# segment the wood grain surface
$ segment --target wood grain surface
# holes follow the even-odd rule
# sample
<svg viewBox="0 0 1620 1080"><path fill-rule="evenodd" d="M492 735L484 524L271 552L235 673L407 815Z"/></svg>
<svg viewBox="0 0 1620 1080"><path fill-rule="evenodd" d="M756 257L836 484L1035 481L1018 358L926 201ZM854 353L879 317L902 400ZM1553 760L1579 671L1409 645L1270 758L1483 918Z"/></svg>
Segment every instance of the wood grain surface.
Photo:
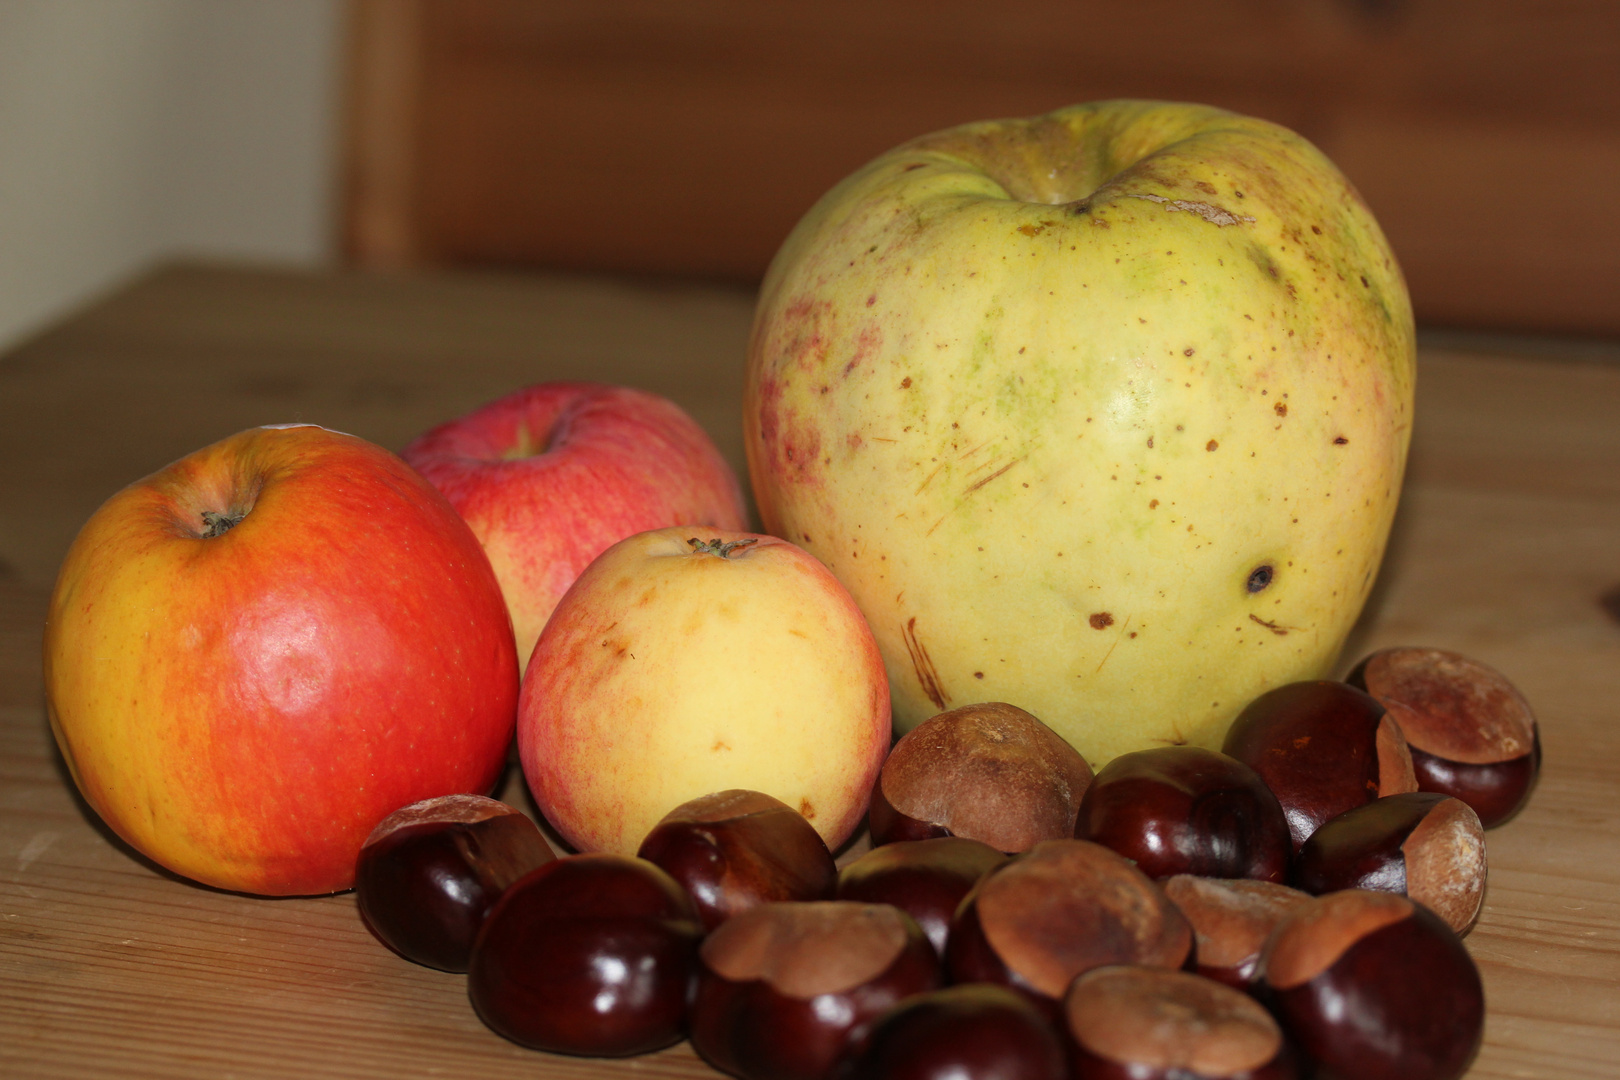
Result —
<svg viewBox="0 0 1620 1080"><path fill-rule="evenodd" d="M642 1060L597 1062L527 1052L486 1031L469 1009L462 979L399 960L361 927L351 895L270 901L201 888L164 873L111 837L77 797L54 750L44 714L39 672L40 628L55 567L77 527L112 490L180 455L250 424L315 420L397 448L423 428L524 383L566 376L632 383L669 395L693 413L740 466L739 377L752 300L745 293L575 278L319 276L177 266L155 274L0 360L0 1077L712 1077L685 1044ZM1620 365L1551 359L1474 342L1472 353L1430 346L1422 352L1414 455L1388 559L1345 661L1386 643L1452 647L1498 666L1521 687L1541 717L1546 771L1528 809L1489 836L1490 881L1483 916L1467 943L1485 975L1489 1012L1486 1042L1469 1076L1560 1079L1617 1076L1620 1059L1620 623L1598 600L1620 582ZM506 795L529 805L515 777Z"/></svg>

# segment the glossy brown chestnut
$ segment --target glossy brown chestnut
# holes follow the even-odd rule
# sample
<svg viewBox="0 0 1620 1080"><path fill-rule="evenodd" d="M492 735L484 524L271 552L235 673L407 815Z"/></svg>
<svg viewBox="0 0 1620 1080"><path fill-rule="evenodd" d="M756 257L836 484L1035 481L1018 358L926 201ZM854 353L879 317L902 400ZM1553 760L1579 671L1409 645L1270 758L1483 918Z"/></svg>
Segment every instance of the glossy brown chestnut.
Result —
<svg viewBox="0 0 1620 1080"><path fill-rule="evenodd" d="M748 790L729 790L694 799L667 814L642 842L637 854L668 871L691 894L706 929L711 930L725 919L762 902L830 899L839 873L832 856L817 831L801 814L769 795Z"/></svg>
<svg viewBox="0 0 1620 1080"><path fill-rule="evenodd" d="M1486 847L1480 819L1464 801L1436 793L1418 792L1386 797L1344 813L1321 826L1304 845L1294 867L1294 884L1313 895L1353 888L1380 890L1404 894L1435 912L1458 934L1465 934L1477 918L1486 884Z"/></svg>
<svg viewBox="0 0 1620 1080"><path fill-rule="evenodd" d="M533 821L506 804L478 795L452 795L420 801L394 812L380 822L364 842L357 861L355 886L360 914L375 936L404 958L432 967L457 972L466 972L473 941L485 916L507 886L555 856Z"/></svg>
<svg viewBox="0 0 1620 1080"><path fill-rule="evenodd" d="M1229 729L1222 750L1255 770L1278 799L1289 825L1294 852L1324 821L1381 796L1417 790L1410 755L1400 729L1371 696L1346 684L1324 680L1286 684L1262 695L1245 708Z"/></svg>
<svg viewBox="0 0 1620 1080"><path fill-rule="evenodd" d="M1283 918L1261 960L1272 1008L1305 1055L1317 1065L1316 1080L1454 1080L1465 1072L1479 1045L1484 1021L1483 989L1478 971L1462 942L1436 914L1404 897L1385 892L1348 889L1314 899Z"/></svg>
<svg viewBox="0 0 1620 1080"><path fill-rule="evenodd" d="M1486 665L1452 652L1430 648L1396 647L1375 652L1359 663L1347 681L1367 691L1386 708L1408 741L1419 790L1449 794L1471 805L1487 829L1512 817L1527 800L1539 772L1541 753L1538 726L1526 700L1504 676Z"/></svg>
<svg viewBox="0 0 1620 1080"><path fill-rule="evenodd" d="M869 822L873 845L953 835L980 840L1002 852L1019 852L1042 840L1072 837L1077 808L1093 775L1088 764L1067 742L1031 714L1009 704L994 702L969 705L933 716L899 740L884 763L870 799Z"/></svg>
<svg viewBox="0 0 1620 1080"><path fill-rule="evenodd" d="M1253 768L1225 754L1191 745L1154 748L1120 755L1100 769L1081 802L1074 836L1095 841L1135 861L1147 876L1157 879L1179 874L1285 882L1292 849L1288 824L1278 801Z"/></svg>
<svg viewBox="0 0 1620 1080"><path fill-rule="evenodd" d="M1165 893L1188 920L1195 934L1197 973L1245 992L1253 989L1259 980L1259 959L1265 944L1276 925L1290 910L1312 899L1309 894L1282 884L1248 879L1220 879L1179 874L1160 883Z"/></svg>
<svg viewBox="0 0 1620 1080"><path fill-rule="evenodd" d="M1073 1073L1077 1080L1293 1080L1297 1075L1295 1060L1280 1028L1265 1008L1249 995L1194 974L1135 966L1113 966L1095 969L1077 978L1064 999L1064 1016L1075 1048Z"/></svg>
<svg viewBox="0 0 1620 1080"><path fill-rule="evenodd" d="M539 868L509 887L486 918L475 943L468 975L469 996L481 1020L498 1034L528 1047L575 1055L622 1056L648 1052L673 1043L682 1036L702 928L690 898L666 872L644 860L600 853L567 856Z"/></svg>
<svg viewBox="0 0 1620 1080"><path fill-rule="evenodd" d="M1188 964L1193 946L1192 927L1160 889L1127 859L1093 842L1072 839L1043 842L984 877L961 905L953 921L945 960L953 982L997 982L1052 1001L1060 1000L1074 977L1094 967L1130 963L1175 969Z"/></svg>
<svg viewBox="0 0 1620 1080"><path fill-rule="evenodd" d="M715 1068L747 1080L823 1080L858 1053L870 1024L905 997L937 988L940 980L939 962L914 921L894 906L825 901L763 904L731 918L710 934L701 947L701 971L691 1009L691 1039L694 1049Z"/></svg>
<svg viewBox="0 0 1620 1080"><path fill-rule="evenodd" d="M862 1052L844 1080L1069 1080L1067 1055L1061 1038L1042 1012L1022 996L1006 988L984 984L968 984L911 996L890 1010L873 1025Z"/></svg>
<svg viewBox="0 0 1620 1080"><path fill-rule="evenodd" d="M844 867L837 878L836 897L841 900L893 904L915 919L938 955L944 957L951 919L963 898L986 873L1007 861L1008 856L980 841L959 837L943 837L924 840L894 842L875 848Z"/></svg>

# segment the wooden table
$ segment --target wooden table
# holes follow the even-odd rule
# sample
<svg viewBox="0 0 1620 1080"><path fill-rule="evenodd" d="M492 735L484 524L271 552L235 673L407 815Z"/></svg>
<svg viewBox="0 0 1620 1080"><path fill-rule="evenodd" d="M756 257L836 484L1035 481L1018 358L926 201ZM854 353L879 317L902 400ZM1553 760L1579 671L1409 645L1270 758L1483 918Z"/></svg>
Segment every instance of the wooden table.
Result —
<svg viewBox="0 0 1620 1080"><path fill-rule="evenodd" d="M11 1077L498 1077L713 1076L685 1045L628 1063L548 1057L515 1047L482 1028L466 1001L463 978L409 965L376 944L357 919L352 896L268 901L196 887L157 870L110 836L68 783L44 719L39 671L40 629L55 568L80 523L114 489L191 450L254 423L315 420L396 448L426 427L527 382L574 376L639 385L674 398L701 421L740 468L739 393L751 298L741 292L566 278L373 277L177 267L157 272L0 360L0 1075ZM1620 613L1598 599L1620 583L1620 365L1607 345L1587 359L1506 343L1434 339L1423 349L1414 455L1388 561L1346 659L1387 643L1452 647L1498 666L1521 686L1540 715L1546 754L1544 777L1528 810L1489 837L1490 883L1483 915L1468 943L1484 974L1490 1007L1486 1043L1470 1076L1570 1078L1620 1075Z"/></svg>

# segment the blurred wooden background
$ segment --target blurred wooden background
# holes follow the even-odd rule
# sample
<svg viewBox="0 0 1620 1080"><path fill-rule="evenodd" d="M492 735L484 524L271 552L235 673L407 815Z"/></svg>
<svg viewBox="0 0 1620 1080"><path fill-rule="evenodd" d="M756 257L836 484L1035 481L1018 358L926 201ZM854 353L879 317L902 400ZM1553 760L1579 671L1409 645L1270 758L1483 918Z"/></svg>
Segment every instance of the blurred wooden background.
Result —
<svg viewBox="0 0 1620 1080"><path fill-rule="evenodd" d="M866 160L909 137L963 121L1035 113L1083 100L1133 95L1206 102L1275 120L1306 134L1340 164L1376 210L1408 274L1420 321L1432 325L1613 335L1620 332L1620 11L1617 0L1238 0L1194 5L1172 0L973 2L969 0L820 0L809 2L615 0L356 0L352 29L344 227L347 255L361 267L510 264L755 281L791 225L825 189Z"/></svg>

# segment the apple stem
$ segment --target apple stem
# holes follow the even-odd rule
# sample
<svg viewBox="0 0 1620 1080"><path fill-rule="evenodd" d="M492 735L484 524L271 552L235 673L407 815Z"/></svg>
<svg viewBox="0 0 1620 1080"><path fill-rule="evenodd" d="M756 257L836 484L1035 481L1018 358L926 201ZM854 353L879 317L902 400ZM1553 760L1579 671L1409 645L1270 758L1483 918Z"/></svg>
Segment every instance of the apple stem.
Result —
<svg viewBox="0 0 1620 1080"><path fill-rule="evenodd" d="M717 538L706 541L695 538L689 538L687 542L692 547L695 554L711 554L723 559L728 558L733 550L757 543L757 537L748 538L724 542Z"/></svg>
<svg viewBox="0 0 1620 1080"><path fill-rule="evenodd" d="M238 524L244 518L245 514L223 514L213 511L202 511L201 516L206 527L202 534L202 538L212 538L220 536Z"/></svg>

